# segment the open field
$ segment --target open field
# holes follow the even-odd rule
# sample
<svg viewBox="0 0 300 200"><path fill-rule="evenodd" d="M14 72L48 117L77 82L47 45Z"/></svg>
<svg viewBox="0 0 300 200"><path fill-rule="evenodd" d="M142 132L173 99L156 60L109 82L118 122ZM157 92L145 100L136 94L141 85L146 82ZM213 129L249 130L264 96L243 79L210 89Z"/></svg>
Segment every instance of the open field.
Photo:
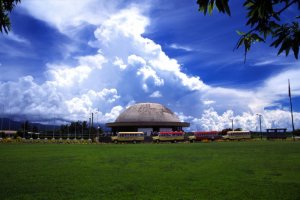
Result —
<svg viewBox="0 0 300 200"><path fill-rule="evenodd" d="M252 141L250 142L226 142L183 144L121 144L117 145L111 144L70 145L54 144L0 144L0 199L300 199L300 142L284 141Z"/></svg>

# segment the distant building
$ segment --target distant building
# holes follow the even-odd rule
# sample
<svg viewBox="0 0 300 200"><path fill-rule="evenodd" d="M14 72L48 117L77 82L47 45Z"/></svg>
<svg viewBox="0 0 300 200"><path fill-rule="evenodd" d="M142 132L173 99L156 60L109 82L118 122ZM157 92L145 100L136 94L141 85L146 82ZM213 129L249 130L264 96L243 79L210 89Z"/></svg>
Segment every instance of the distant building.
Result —
<svg viewBox="0 0 300 200"><path fill-rule="evenodd" d="M106 126L110 127L114 133L119 132L125 132L134 131L132 132L140 131L146 133L147 135L151 135L153 133L161 131L181 131L183 127L188 127L191 125L186 122L181 122L177 116L169 109L162 105L157 103L139 103L127 108L124 112L119 115L115 121L111 123L107 123Z"/></svg>
<svg viewBox="0 0 300 200"><path fill-rule="evenodd" d="M2 133L3 133L5 137L11 137L17 134L17 131L13 130L0 130L0 137L2 140Z"/></svg>
<svg viewBox="0 0 300 200"><path fill-rule="evenodd" d="M269 128L271 129L266 129L266 138L269 139L286 139L287 137L287 132L286 134L287 128Z"/></svg>

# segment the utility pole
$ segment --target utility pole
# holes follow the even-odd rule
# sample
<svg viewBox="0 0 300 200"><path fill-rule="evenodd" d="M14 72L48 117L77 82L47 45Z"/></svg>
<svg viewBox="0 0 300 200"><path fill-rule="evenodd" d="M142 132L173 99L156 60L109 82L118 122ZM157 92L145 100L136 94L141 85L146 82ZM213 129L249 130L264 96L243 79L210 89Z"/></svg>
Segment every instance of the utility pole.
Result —
<svg viewBox="0 0 300 200"><path fill-rule="evenodd" d="M290 103L291 118L292 120L292 129L293 133L292 131L293 140L295 141L294 132L295 132L294 123L293 114L292 101L291 92L290 85L290 81L288 78L288 91Z"/></svg>
<svg viewBox="0 0 300 200"><path fill-rule="evenodd" d="M48 132L47 128L47 124L45 124L45 135L44 140L45 140L49 139L47 137L48 135L47 130ZM47 123L49 123L48 121Z"/></svg>
<svg viewBox="0 0 300 200"><path fill-rule="evenodd" d="M53 132L52 137L53 135L52 140L55 140L55 117L53 120Z"/></svg>
<svg viewBox="0 0 300 200"><path fill-rule="evenodd" d="M93 117L94 113L92 111L92 128L93 126Z"/></svg>
<svg viewBox="0 0 300 200"><path fill-rule="evenodd" d="M89 139L88 140L90 141L91 127L91 118L89 118Z"/></svg>
<svg viewBox="0 0 300 200"><path fill-rule="evenodd" d="M24 121L23 132L23 139L25 139L25 131L26 121Z"/></svg>
<svg viewBox="0 0 300 200"><path fill-rule="evenodd" d="M67 140L69 140L69 124L67 124Z"/></svg>
<svg viewBox="0 0 300 200"><path fill-rule="evenodd" d="M73 140L76 140L77 127L77 122L75 122L75 139Z"/></svg>
<svg viewBox="0 0 300 200"><path fill-rule="evenodd" d="M257 114L255 115L259 116L259 121L260 127L260 131L261 141L262 139L262 132L261 123L261 119L262 115L261 114Z"/></svg>
<svg viewBox="0 0 300 200"><path fill-rule="evenodd" d="M83 122L82 120L82 124L81 128L82 126L81 136L81 140L83 140Z"/></svg>
<svg viewBox="0 0 300 200"><path fill-rule="evenodd" d="M232 127L232 131L234 131L233 126L233 119L231 119Z"/></svg>

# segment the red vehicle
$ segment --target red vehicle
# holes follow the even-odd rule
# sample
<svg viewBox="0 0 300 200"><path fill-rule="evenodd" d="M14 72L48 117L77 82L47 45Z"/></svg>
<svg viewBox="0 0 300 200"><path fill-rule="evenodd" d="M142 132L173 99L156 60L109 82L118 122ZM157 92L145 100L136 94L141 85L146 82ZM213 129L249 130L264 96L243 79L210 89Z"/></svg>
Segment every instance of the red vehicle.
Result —
<svg viewBox="0 0 300 200"><path fill-rule="evenodd" d="M214 141L212 140L222 139L222 136L218 134L220 133L217 131L204 131L200 132L194 132L194 135L193 136L189 136L189 138L190 142L206 140L209 140Z"/></svg>

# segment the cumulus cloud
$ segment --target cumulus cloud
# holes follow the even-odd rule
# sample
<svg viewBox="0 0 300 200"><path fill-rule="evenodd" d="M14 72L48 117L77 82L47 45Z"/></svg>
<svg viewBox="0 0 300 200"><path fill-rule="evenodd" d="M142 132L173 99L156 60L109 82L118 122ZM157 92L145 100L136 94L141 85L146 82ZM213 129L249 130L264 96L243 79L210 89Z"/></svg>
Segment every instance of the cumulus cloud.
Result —
<svg viewBox="0 0 300 200"><path fill-rule="evenodd" d="M128 64L134 67L140 68L138 67L144 67L146 65L146 61L142 58L136 55L132 55L128 56Z"/></svg>
<svg viewBox="0 0 300 200"><path fill-rule="evenodd" d="M110 112L104 114L104 116L101 112L100 117L100 122L104 123L109 122L111 122L115 120L120 114L124 109L122 106L116 106L112 108Z"/></svg>
<svg viewBox="0 0 300 200"><path fill-rule="evenodd" d="M178 114L181 120L191 122L191 127L187 130L202 130L206 131L215 130L220 131L227 128L232 128L232 119L233 121L233 127L234 129L238 128L242 128L243 130L260 131L259 123L259 119L257 115L250 112L244 112L240 115L236 115L232 110L227 110L226 112L219 114L211 107L211 108L204 110L200 118L196 118L191 116L186 116L182 113ZM282 110L265 110L262 114L262 130L264 131L268 128L286 128L292 131L291 118L290 112ZM300 113L295 113L294 116L295 120L295 124L300 124Z"/></svg>
<svg viewBox="0 0 300 200"><path fill-rule="evenodd" d="M113 64L120 67L120 69L124 70L124 68L125 70L127 66L128 65L124 64L123 60L118 57L116 57L115 62L114 60Z"/></svg>
<svg viewBox="0 0 300 200"><path fill-rule="evenodd" d="M138 68L137 74L138 76L142 76L143 77L143 81L145 82L150 79L152 80L154 85L157 86L162 86L164 84L164 80L159 77L158 76L154 70L152 68L148 67L143 67L139 69Z"/></svg>
<svg viewBox="0 0 300 200"><path fill-rule="evenodd" d="M89 66L80 66L72 68L67 66L58 66L48 64L49 69L48 72L47 72L50 77L54 80L57 85L57 86L62 87L74 86L75 82L76 83L80 84L83 81L88 78L92 70Z"/></svg>

